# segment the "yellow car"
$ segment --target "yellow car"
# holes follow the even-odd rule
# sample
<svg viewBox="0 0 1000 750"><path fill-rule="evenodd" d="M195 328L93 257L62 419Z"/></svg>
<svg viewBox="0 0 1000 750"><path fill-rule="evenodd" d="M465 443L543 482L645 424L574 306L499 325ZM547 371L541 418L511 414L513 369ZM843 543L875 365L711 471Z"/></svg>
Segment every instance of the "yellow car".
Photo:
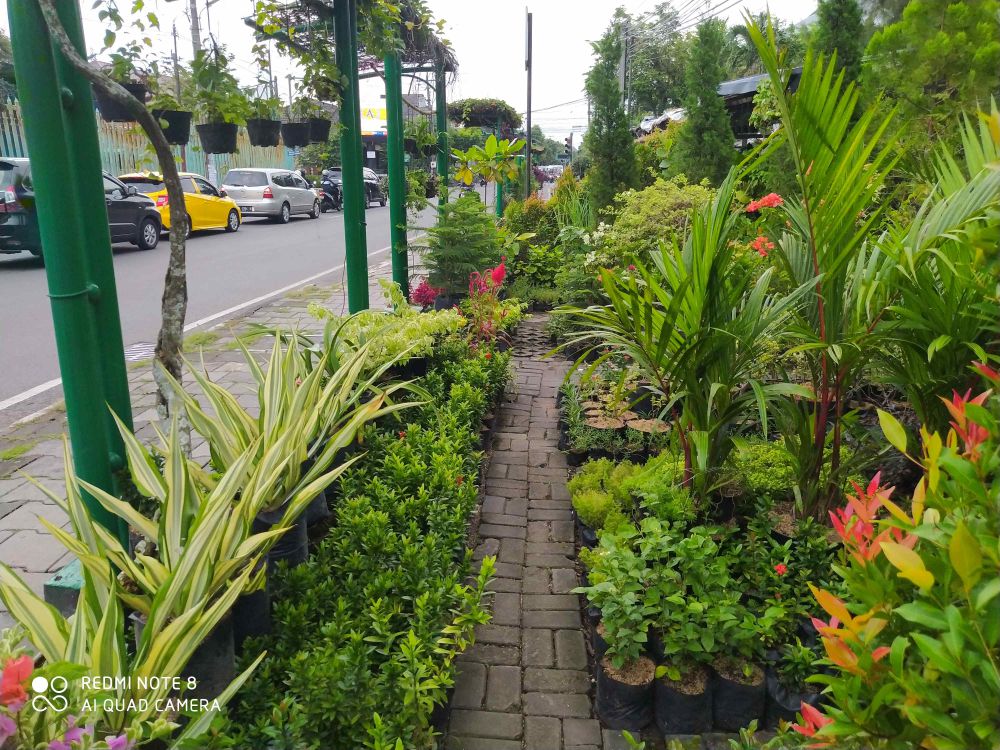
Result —
<svg viewBox="0 0 1000 750"><path fill-rule="evenodd" d="M180 172L180 177L185 197L185 205L191 229L195 231L207 229L224 229L228 232L234 232L238 230L243 219L238 205L221 190L197 173ZM152 172L121 175L119 179L127 185L132 185L140 192L153 199L162 219L163 230L169 230L170 220L167 190L160 174Z"/></svg>

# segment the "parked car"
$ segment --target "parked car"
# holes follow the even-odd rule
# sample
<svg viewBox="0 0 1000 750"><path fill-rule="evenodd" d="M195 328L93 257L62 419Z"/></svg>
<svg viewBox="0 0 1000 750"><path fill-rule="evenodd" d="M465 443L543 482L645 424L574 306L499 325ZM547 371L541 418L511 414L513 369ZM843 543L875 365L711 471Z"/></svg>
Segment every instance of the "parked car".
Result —
<svg viewBox="0 0 1000 750"><path fill-rule="evenodd" d="M386 195L383 186L383 181L375 171L366 167L363 170L363 177L366 201L366 208L374 202L378 202L382 206L386 206ZM329 173L330 178L333 182L342 186L342 167L337 166L328 168L325 172Z"/></svg>
<svg viewBox="0 0 1000 750"><path fill-rule="evenodd" d="M229 170L224 179L222 187L235 200L244 216L265 216L280 223L287 223L293 214L308 214L312 219L320 216L320 202L314 190L303 177L289 170L270 168L238 168Z"/></svg>
<svg viewBox="0 0 1000 750"><path fill-rule="evenodd" d="M0 160L0 253L10 254L27 250L38 257L43 253L35 205L30 163L27 158L7 158ZM139 194L134 187L125 185L108 173L103 173L103 182L111 242L129 242L144 250L156 248L162 228L160 217L153 200Z"/></svg>
<svg viewBox="0 0 1000 750"><path fill-rule="evenodd" d="M363 173L366 195L366 209L372 202L377 202L384 207L387 201L382 181L377 173L373 169L367 168L363 168Z"/></svg>
<svg viewBox="0 0 1000 750"><path fill-rule="evenodd" d="M235 201L228 197L225 191L218 188L201 175L182 171L179 175L185 197L185 209L188 215L190 230L224 229L228 232L234 232L239 229L242 219L241 213ZM121 175L119 179L152 199L159 210L164 229L170 229L169 204L166 187L160 174L152 172Z"/></svg>

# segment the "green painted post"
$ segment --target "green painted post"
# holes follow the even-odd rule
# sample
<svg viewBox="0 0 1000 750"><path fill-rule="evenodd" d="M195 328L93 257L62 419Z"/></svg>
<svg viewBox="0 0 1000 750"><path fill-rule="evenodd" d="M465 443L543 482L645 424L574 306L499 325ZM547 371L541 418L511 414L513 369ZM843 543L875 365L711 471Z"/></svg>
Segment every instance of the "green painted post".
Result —
<svg viewBox="0 0 1000 750"><path fill-rule="evenodd" d="M437 165L437 172L439 184L439 204L447 202L447 193L449 174L450 153L448 139L448 122L445 60L443 53L438 53L435 72L436 120L436 126L438 138Z"/></svg>
<svg viewBox="0 0 1000 750"><path fill-rule="evenodd" d="M409 298L406 217L406 206L407 182L404 158L404 149L402 75L401 54L394 52L385 56L386 103L387 115L387 146L388 166L391 251L393 281L399 285L405 296Z"/></svg>
<svg viewBox="0 0 1000 750"><path fill-rule="evenodd" d="M346 268L348 307L351 314L369 308L365 207L366 201L361 163L362 149L359 102L355 20L357 0L336 0L334 6L335 22L335 50L337 66L346 79L340 107L342 178L343 185Z"/></svg>
<svg viewBox="0 0 1000 750"><path fill-rule="evenodd" d="M130 430L133 426L131 404L113 260L113 255L109 250L109 242L102 232L84 232L83 238L90 277L102 292L94 302L105 401L112 409L104 411L114 471L125 466L124 445L112 415L112 410ZM87 105L65 109L65 117L71 137L66 139L72 163L77 170L77 175L89 175L92 187L78 194L82 216L104 216L107 210L103 192L96 189L102 169L99 138L92 104L90 84L78 75L60 55L56 57L57 76L72 92L75 100ZM76 2L60 3L58 9L64 26L79 51L87 50Z"/></svg>
<svg viewBox="0 0 1000 750"><path fill-rule="evenodd" d="M110 492L116 492L112 469L112 458L107 417L109 397L104 388L115 366L107 368L104 359L112 345L101 347L99 325L108 320L97 313L97 307L117 308L114 285L109 290L99 285L103 275L91 272L97 264L87 251L105 254L110 264L111 248L105 205L95 211L95 201L80 199L87 194L104 196L100 169L92 170L93 158L79 153L97 141L94 108L88 84L65 65L54 63L61 56L53 47L37 4L28 2L8 3L17 86L32 167L32 178L41 238L45 250L46 274L75 468L79 477ZM87 494L84 499L91 516L127 543L127 528ZM62 19L78 43L81 38L78 6L74 0L60 4ZM120 347L116 358L124 358Z"/></svg>
<svg viewBox="0 0 1000 750"><path fill-rule="evenodd" d="M504 188L505 178L501 177L496 181L495 196L495 211L497 218L502 218L504 211ZM501 124L498 119L495 131L496 138L499 140L501 131Z"/></svg>

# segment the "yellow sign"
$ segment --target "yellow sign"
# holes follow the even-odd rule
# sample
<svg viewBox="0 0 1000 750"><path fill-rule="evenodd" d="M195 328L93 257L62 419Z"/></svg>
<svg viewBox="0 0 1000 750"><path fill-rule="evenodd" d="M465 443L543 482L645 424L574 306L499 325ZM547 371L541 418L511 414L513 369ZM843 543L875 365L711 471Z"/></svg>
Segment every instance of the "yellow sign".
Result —
<svg viewBox="0 0 1000 750"><path fill-rule="evenodd" d="M384 134L387 128L386 121L387 116L385 107L361 107L361 129L363 135Z"/></svg>

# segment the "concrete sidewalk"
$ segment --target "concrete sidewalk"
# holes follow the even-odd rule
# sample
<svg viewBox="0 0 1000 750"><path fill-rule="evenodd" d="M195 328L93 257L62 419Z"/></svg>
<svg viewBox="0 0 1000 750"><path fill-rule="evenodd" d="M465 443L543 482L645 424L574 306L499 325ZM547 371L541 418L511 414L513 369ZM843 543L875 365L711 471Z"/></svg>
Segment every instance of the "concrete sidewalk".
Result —
<svg viewBox="0 0 1000 750"><path fill-rule="evenodd" d="M12 566L32 589L41 594L45 582L73 558L49 533L38 519L42 517L55 525L68 526L67 516L24 476L29 475L59 494L64 491L64 478L62 437L66 428L61 389L53 389L14 409L0 412L0 561ZM312 301L339 313L347 311L345 287L339 284L322 286L310 285L262 304L255 309L188 336L185 348L189 358L203 365L213 380L232 390L246 409L257 409L256 388L236 339L247 335L252 324L293 327L306 331L321 331L322 325L306 310ZM148 442L155 438L152 422L156 421L155 397L151 358L129 362L129 380L136 435ZM369 267L370 304L374 310L384 306L384 296L377 280L391 277L390 261L386 260ZM263 357L270 351L271 340L247 338L247 348ZM200 437L193 434L193 455L207 458L207 447ZM0 604L0 627L9 627L14 622Z"/></svg>

